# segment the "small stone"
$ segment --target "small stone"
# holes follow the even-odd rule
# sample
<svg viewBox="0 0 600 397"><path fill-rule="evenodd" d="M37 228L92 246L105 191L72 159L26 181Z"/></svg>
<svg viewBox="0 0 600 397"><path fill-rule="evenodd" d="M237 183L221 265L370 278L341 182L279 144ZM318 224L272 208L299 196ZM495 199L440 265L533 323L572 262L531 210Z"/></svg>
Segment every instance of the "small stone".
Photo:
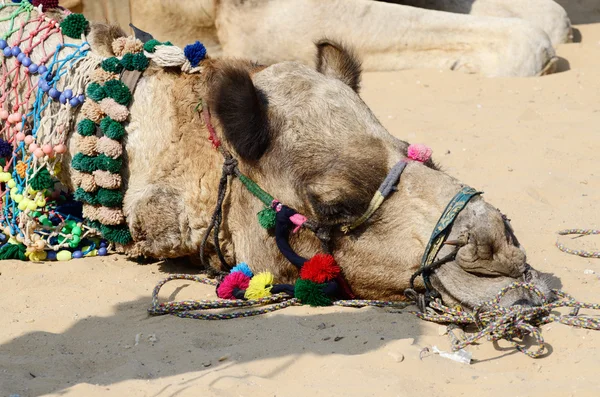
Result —
<svg viewBox="0 0 600 397"><path fill-rule="evenodd" d="M202 363L203 367L210 367L212 364L209 362L204 362L206 363Z"/></svg>
<svg viewBox="0 0 600 397"><path fill-rule="evenodd" d="M337 336L334 338L334 342L340 341L341 340L345 338L342 336Z"/></svg>
<svg viewBox="0 0 600 397"><path fill-rule="evenodd" d="M158 339L155 334L150 334L147 338L148 342L153 343L157 342L158 340Z"/></svg>
<svg viewBox="0 0 600 397"><path fill-rule="evenodd" d="M229 357L229 355L223 355L225 356L221 356L218 360L220 362L222 362L228 359Z"/></svg>
<svg viewBox="0 0 600 397"><path fill-rule="evenodd" d="M322 330L326 328L327 327L325 323L322 323L317 326L317 330Z"/></svg>
<svg viewBox="0 0 600 397"><path fill-rule="evenodd" d="M404 361L404 356L402 353L394 352L388 352L388 354L395 362L399 363Z"/></svg>
<svg viewBox="0 0 600 397"><path fill-rule="evenodd" d="M584 274L588 275L592 275L595 274L595 271L590 269L586 269L585 271L584 269Z"/></svg>

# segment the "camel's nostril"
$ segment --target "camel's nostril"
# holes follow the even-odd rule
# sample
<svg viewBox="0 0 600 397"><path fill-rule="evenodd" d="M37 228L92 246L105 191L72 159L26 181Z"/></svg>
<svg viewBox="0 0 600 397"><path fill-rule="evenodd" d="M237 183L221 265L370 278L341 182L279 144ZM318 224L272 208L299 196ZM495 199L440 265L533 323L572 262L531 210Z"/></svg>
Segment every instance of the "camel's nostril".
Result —
<svg viewBox="0 0 600 397"><path fill-rule="evenodd" d="M511 305L514 306L533 306L533 303L527 299L523 298L516 301Z"/></svg>

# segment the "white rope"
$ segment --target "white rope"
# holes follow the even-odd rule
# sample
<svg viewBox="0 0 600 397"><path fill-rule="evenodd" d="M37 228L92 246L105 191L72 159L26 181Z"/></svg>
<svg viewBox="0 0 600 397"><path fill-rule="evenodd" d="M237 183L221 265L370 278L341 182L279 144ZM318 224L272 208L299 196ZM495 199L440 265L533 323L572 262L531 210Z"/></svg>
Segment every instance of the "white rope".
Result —
<svg viewBox="0 0 600 397"><path fill-rule="evenodd" d="M190 73L199 73L203 69L199 66L193 68L185 55L183 49L176 46L158 45L153 53L148 52L144 52L146 57L154 62L157 66L164 67L180 67L183 72Z"/></svg>

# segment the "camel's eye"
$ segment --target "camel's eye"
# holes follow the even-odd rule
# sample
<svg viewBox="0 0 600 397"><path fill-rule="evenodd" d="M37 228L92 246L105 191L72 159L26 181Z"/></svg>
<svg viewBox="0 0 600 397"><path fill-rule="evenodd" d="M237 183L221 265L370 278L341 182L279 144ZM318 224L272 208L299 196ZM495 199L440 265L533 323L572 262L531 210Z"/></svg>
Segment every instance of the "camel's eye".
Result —
<svg viewBox="0 0 600 397"><path fill-rule="evenodd" d="M318 200L315 195L310 195L309 199L312 207L316 215L322 222L330 224L345 223L350 222L364 211L365 205L360 199L360 201L349 198L343 201L325 202Z"/></svg>

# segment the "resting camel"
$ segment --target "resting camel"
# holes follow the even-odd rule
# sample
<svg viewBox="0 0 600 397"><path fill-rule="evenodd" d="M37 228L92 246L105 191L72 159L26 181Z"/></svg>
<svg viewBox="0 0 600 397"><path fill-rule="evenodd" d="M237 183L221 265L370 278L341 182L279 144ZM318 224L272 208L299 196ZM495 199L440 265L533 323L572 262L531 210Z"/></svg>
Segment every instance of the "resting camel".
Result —
<svg viewBox="0 0 600 397"><path fill-rule="evenodd" d="M265 65L294 59L310 66L313 61L313 42L325 36L351 45L361 54L364 70L437 69L448 69L491 76L533 76L552 72L556 61L554 46L571 40L571 24L564 9L552 0L394 0L384 1L362 0L254 0L241 1L221 0L192 0L184 1L162 0L64 0L63 4L87 15L90 19L117 22L125 29L131 21L135 26L152 33L156 38L184 45L200 39L214 56L249 58Z"/></svg>
<svg viewBox="0 0 600 397"><path fill-rule="evenodd" d="M442 211L464 185L436 167L432 160L407 161L409 144L390 135L359 96L361 72L359 60L348 47L324 39L315 46L317 68L291 61L265 66L246 60L206 58L197 68L161 64L153 58L135 88L124 140L123 210L133 241L122 248L127 255L160 258L197 256L215 207L224 164L223 154L213 148L216 139L238 163L239 170L282 203L308 217L317 227L329 231L332 252L354 294L365 299L402 299ZM531 281L546 293L551 293L544 277L527 264L525 253L507 221L498 210L476 194L454 220L448 239L455 245L444 245L436 257L451 257L431 274L431 283L449 305L459 303L469 308L491 298L503 287L517 280ZM225 186L230 186L224 197L219 247L229 265L246 261L255 272L270 270L277 282L290 283L298 277L298 270L283 257L271 232L260 227L255 215L265 207L238 179L233 177ZM64 186L72 191L78 183L71 159L82 147L77 145L86 137L75 132L75 122L83 119L86 112L72 105L50 107L47 121L68 120L52 129L65 128L67 152L58 157L64 164L57 172ZM98 62L115 55L114 41L126 35L118 28L94 23L84 34L92 49L87 61ZM380 185L402 161L405 167L394 190L373 215L354 229L342 231L342 227L353 223L364 213ZM289 240L297 254L308 257L322 249L322 240L304 227ZM31 62L40 62L44 51L55 48L59 38L52 36L29 53ZM539 302L537 297L521 290L507 294L502 303L509 305L518 301ZM215 256L214 239L208 239L211 266L225 270ZM64 76L64 87L73 87L79 66ZM198 109L200 99L203 108L212 111L211 119L202 118ZM164 45L157 47L172 54L177 48ZM79 45L81 41L66 37L65 43ZM16 57L6 57L6 64L14 65ZM37 144L46 147L38 131ZM11 94L5 106L15 105ZM207 136L214 125L212 144ZM7 29L9 22L1 22L0 28ZM60 22L63 14L51 15ZM41 153L40 161L51 161ZM1 17L11 10L1 9Z"/></svg>

